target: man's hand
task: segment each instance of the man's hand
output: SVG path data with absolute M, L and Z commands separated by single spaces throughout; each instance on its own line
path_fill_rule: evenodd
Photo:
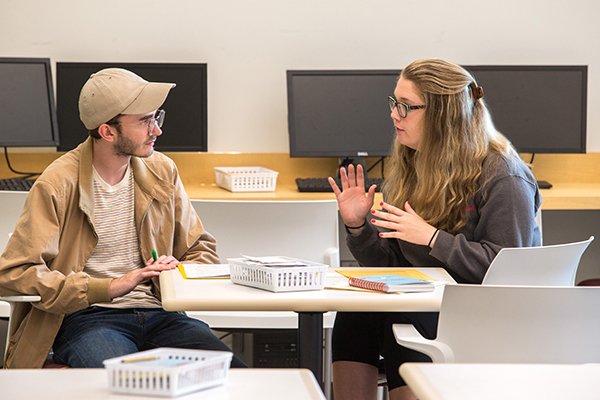
M 111 299 L 122 296 L 130 292 L 140 283 L 159 276 L 160 272 L 176 268 L 179 261 L 172 256 L 166 256 L 162 255 L 156 262 L 152 258 L 146 261 L 146 266 L 142 268 L 132 271 L 116 279 L 113 279 L 110 284 L 109 291 Z

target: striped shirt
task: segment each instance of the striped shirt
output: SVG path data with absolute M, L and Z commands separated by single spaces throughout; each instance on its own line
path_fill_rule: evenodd
M 94 201 L 94 225 L 98 238 L 98 244 L 84 267 L 84 271 L 94 278 L 116 278 L 145 265 L 140 253 L 138 236 L 135 225 L 134 204 L 134 179 L 129 165 L 124 177 L 118 184 L 110 185 L 103 180 L 94 168 L 93 173 Z M 130 292 L 124 296 L 115 298 L 109 303 L 98 303 L 93 305 L 105 307 L 122 308 L 150 308 L 161 307 L 160 301 L 153 295 L 151 282 L 147 281 L 139 284 Z

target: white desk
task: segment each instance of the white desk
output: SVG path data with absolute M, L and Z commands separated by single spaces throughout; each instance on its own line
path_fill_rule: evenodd
M 21 369 L 19 370 L 0 370 L 0 391 L 2 399 L 21 400 L 41 399 L 46 400 L 81 400 L 133 400 L 158 399 L 156 397 L 116 394 L 109 391 L 107 372 L 103 369 L 45 369 L 39 370 Z M 231 369 L 224 385 L 196 392 L 176 398 L 183 400 L 237 400 L 242 399 L 259 400 L 326 400 L 310 371 L 298 369 Z
M 323 313 L 329 311 L 439 311 L 443 293 L 443 286 L 438 286 L 434 292 L 403 294 L 392 294 L 339 290 L 328 290 L 285 292 L 276 293 L 234 284 L 229 280 L 197 280 L 184 279 L 177 269 L 161 273 L 160 280 L 163 308 L 172 311 L 294 311 L 298 313 L 298 334 L 299 363 L 302 368 L 309 368 L 320 380 L 322 376 Z M 440 281 L 455 282 L 443 268 L 417 268 L 422 272 Z M 327 275 L 327 281 L 345 279 L 331 269 Z
M 600 364 L 568 365 L 542 364 L 442 364 L 420 363 L 405 363 L 400 368 L 400 373 L 417 397 L 421 400 L 481 400 L 529 399 L 559 400 L 576 398 L 594 400 L 600 398 L 600 390 L 597 382 L 600 375 Z

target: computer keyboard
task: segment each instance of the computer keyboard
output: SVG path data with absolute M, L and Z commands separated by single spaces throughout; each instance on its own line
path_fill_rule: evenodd
M 29 191 L 35 181 L 35 180 L 30 179 L 8 178 L 0 179 L 0 191 Z
M 299 192 L 333 192 L 327 178 L 296 178 L 296 182 L 297 186 Z M 365 181 L 365 186 L 367 190 L 372 184 L 377 185 L 376 191 L 379 192 L 380 191 L 383 180 L 382 178 L 367 178 Z M 334 178 L 339 187 L 341 188 L 340 179 L 338 178 Z

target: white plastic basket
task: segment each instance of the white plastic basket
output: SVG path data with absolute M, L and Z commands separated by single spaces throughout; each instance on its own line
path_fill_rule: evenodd
M 108 373 L 109 386 L 112 392 L 157 396 L 172 397 L 223 384 L 227 377 L 233 353 L 223 351 L 195 350 L 170 348 L 159 348 L 110 359 L 103 361 Z
M 275 191 L 278 172 L 262 167 L 214 167 L 215 172 L 216 184 L 221 187 L 233 192 L 250 192 Z
M 233 258 L 228 260 L 230 267 L 230 275 L 232 282 L 237 284 L 254 287 L 275 292 L 303 291 L 312 290 L 322 290 L 325 285 L 325 277 L 328 266 L 324 264 L 301 260 L 306 266 L 288 267 L 274 267 L 250 261 L 244 258 Z

